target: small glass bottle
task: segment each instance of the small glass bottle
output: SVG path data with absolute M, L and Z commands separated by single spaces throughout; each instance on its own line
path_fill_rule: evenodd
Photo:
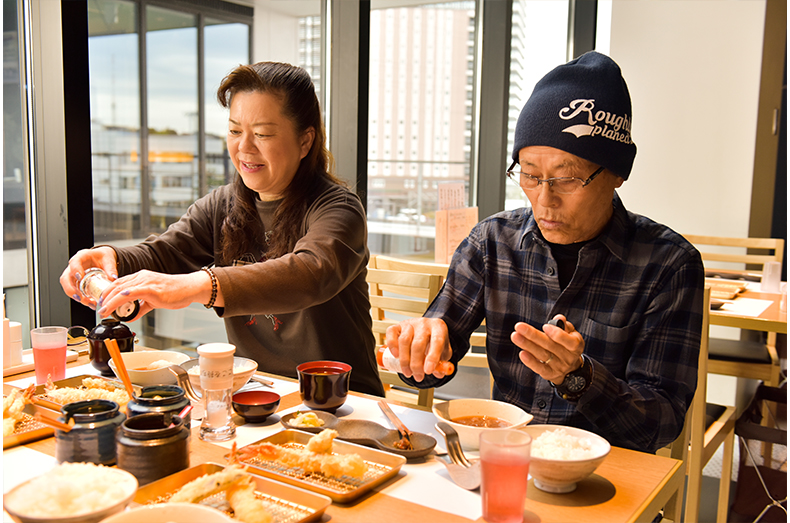
M 380 346 L 376 352 L 376 357 L 379 367 L 391 371 L 391 372 L 402 373 L 402 371 L 399 360 L 391 352 L 389 348 L 385 346 Z M 436 371 L 444 373 L 446 375 L 450 375 L 453 373 L 455 368 L 453 363 L 448 361 L 439 361 L 435 368 Z
M 83 278 L 81 279 L 79 288 L 83 296 L 94 299 L 98 303 L 105 289 L 112 283 L 104 271 L 100 268 L 92 268 L 87 270 Z M 123 304 L 112 312 L 112 316 L 121 321 L 127 321 L 132 319 L 140 312 L 140 305 L 139 300 L 134 300 Z
M 201 345 L 197 349 L 199 357 L 200 376 L 204 413 L 199 433 L 200 440 L 208 441 L 226 441 L 235 437 L 235 425 L 232 420 L 232 403 L 233 371 L 235 346 L 227 343 L 212 343 Z

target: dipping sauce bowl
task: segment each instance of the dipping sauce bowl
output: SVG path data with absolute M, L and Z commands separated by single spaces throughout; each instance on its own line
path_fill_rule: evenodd
M 280 403 L 281 396 L 275 392 L 267 391 L 256 391 L 238 392 L 232 396 L 232 405 L 235 412 L 249 423 L 259 423 L 265 421 L 270 415 L 276 411 Z
M 346 363 L 334 361 L 314 361 L 302 363 L 297 368 L 300 393 L 304 405 L 311 409 L 333 412 L 345 403 L 349 388 L 349 383 L 352 367 Z

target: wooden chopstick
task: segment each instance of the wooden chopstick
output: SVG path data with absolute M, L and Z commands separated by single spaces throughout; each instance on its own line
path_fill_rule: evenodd
M 136 397 L 131 381 L 119 348 L 115 339 L 109 338 L 103 341 L 115 364 L 117 370 L 130 398 L 133 399 Z
M 34 413 L 34 418 L 38 421 L 45 424 L 58 429 L 64 432 L 69 432 L 73 428 L 74 422 L 72 417 L 69 424 L 61 422 L 57 420 L 45 416 L 39 412 Z

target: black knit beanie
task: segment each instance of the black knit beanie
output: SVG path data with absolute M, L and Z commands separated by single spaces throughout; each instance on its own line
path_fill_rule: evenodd
M 572 154 L 604 167 L 616 175 L 627 179 L 631 171 L 637 148 L 631 138 L 631 126 L 632 120 L 630 95 L 618 65 L 611 58 L 593 51 L 556 68 L 544 76 L 536 85 L 532 94 L 520 114 L 515 131 L 513 157 L 514 161 L 518 161 L 520 149 L 532 145 L 549 146 Z

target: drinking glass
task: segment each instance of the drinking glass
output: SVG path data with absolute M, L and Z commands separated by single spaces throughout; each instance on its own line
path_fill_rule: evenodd
M 774 293 L 779 293 L 780 291 L 782 264 L 778 262 L 768 262 L 764 264 L 760 290 L 763 292 Z
M 525 505 L 532 438 L 525 432 L 512 429 L 484 431 L 480 436 L 481 492 L 483 519 L 490 523 L 522 523 Z
M 235 345 L 225 343 L 211 343 L 200 345 L 197 349 L 199 356 L 200 377 L 203 399 L 204 413 L 199 433 L 200 439 L 213 442 L 226 441 L 235 437 L 235 426 L 232 420 L 232 399 L 233 373 Z
M 31 330 L 31 345 L 33 350 L 36 384 L 45 384 L 49 375 L 52 381 L 65 379 L 67 336 L 68 328 L 57 326 L 35 328 Z

